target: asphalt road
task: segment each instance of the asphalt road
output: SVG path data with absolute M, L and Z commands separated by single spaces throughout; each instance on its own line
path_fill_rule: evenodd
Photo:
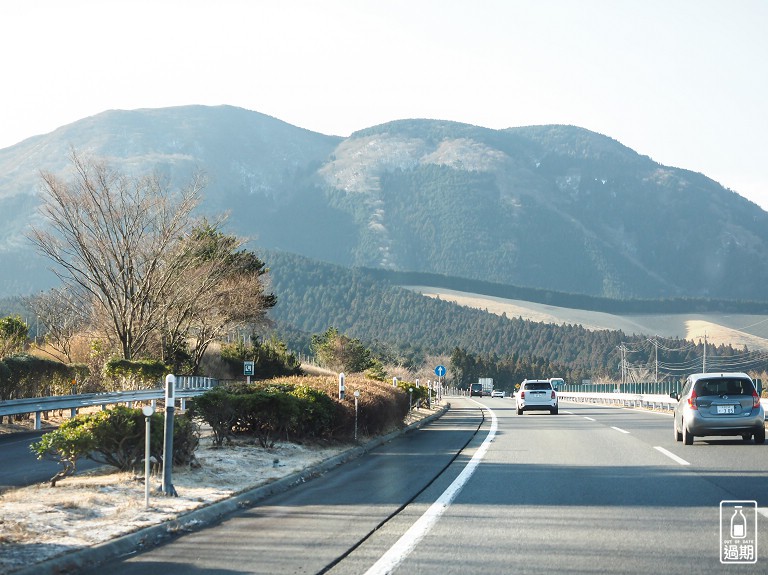
M 701 573 L 765 573 L 768 562 L 768 445 L 759 446 L 728 438 L 697 439 L 692 447 L 674 442 L 670 415 L 563 402 L 557 417 L 544 412 L 516 416 L 513 399 L 450 399 L 453 407 L 444 417 L 322 476 L 229 517 L 217 525 L 178 537 L 165 545 L 93 569 L 90 573 L 149 574 L 330 573 L 334 574 L 385 573 L 417 574 L 598 573 L 645 574 L 663 571 Z M 725 566 L 720 563 L 721 533 L 720 502 L 724 500 L 756 500 L 762 508 L 757 517 L 757 564 Z
M 30 450 L 30 446 L 39 440 L 46 431 L 35 431 L 33 432 L 22 432 L 0 435 L 0 494 L 4 490 L 11 488 L 23 487 L 37 483 L 45 483 L 58 472 L 60 468 L 59 464 L 51 460 L 38 460 L 35 454 Z M 87 460 L 79 460 L 78 465 L 78 470 L 90 469 L 99 465 L 94 462 Z

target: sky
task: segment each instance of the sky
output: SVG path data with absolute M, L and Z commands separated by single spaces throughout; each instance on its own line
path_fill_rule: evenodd
M 428 118 L 456 121 L 495 129 L 542 124 L 573 124 L 608 136 L 662 164 L 700 172 L 768 210 L 768 0 L 66 0 L 3 0 L 0 6 L 0 149 L 109 109 L 157 108 L 193 104 L 237 106 L 269 115 L 294 125 L 329 135 L 347 136 L 357 130 L 399 119 Z

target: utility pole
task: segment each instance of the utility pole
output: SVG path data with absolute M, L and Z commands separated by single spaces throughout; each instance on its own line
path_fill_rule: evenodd
M 707 343 L 707 336 L 705 331 L 704 338 L 704 346 L 703 361 L 703 365 L 702 372 L 706 374 L 706 363 Z

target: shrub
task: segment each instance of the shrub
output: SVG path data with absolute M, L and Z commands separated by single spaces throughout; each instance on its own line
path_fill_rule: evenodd
M 158 382 L 163 382 L 164 376 L 169 373 L 171 373 L 171 369 L 161 361 L 153 360 L 139 360 L 111 359 L 106 364 L 104 368 L 104 373 L 109 377 L 116 378 L 121 381 L 123 389 L 134 389 L 153 388 L 158 386 Z
M 144 456 L 144 441 L 145 417 L 140 409 L 118 406 L 113 409 L 92 414 L 83 414 L 67 421 L 57 429 L 42 436 L 40 441 L 30 447 L 39 459 L 48 458 L 57 460 L 64 468 L 51 479 L 51 486 L 55 486 L 57 481 L 75 472 L 77 459 L 84 457 L 112 466 L 124 471 L 132 468 L 139 463 Z M 174 416 L 173 451 L 173 464 L 186 464 L 192 461 L 199 441 L 199 432 L 196 424 L 186 415 Z M 150 454 L 161 460 L 164 446 L 164 414 L 158 411 L 151 419 Z
M 299 407 L 300 413 L 297 419 L 297 432 L 300 437 L 318 437 L 330 435 L 337 409 L 336 403 L 324 392 L 306 385 L 298 385 L 290 393 L 300 401 Z
M 301 372 L 300 362 L 293 353 L 289 352 L 284 342 L 280 341 L 275 337 L 263 342 L 255 336 L 252 343 L 248 345 L 241 341 L 222 346 L 221 353 L 221 358 L 231 373 L 242 373 L 243 361 L 254 361 L 254 371 L 253 375 L 255 379 L 263 380 L 275 377 L 297 375 Z
M 224 440 L 230 436 L 239 417 L 236 394 L 230 389 L 221 385 L 189 401 L 188 406 L 188 414 L 192 417 L 198 417 L 204 420 L 212 429 L 214 445 L 221 446 Z

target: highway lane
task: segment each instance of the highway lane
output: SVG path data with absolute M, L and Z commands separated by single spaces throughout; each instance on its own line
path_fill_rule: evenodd
M 238 573 L 318 573 L 328 568 L 363 537 L 375 531 L 433 481 L 434 477 L 452 461 L 475 435 L 483 420 L 483 415 L 476 405 L 467 404 L 462 408 L 453 409 L 436 421 L 423 428 L 403 435 L 359 458 L 322 476 L 223 520 L 219 525 L 183 536 L 163 546 L 118 562 L 109 562 L 110 575 L 160 573 L 166 575 L 203 573 L 220 575 Z M 107 567 L 99 566 L 81 573 L 102 574 Z
M 729 439 L 704 439 L 689 447 L 673 441 L 669 415 L 580 404 L 562 404 L 560 416 L 532 412 L 517 417 L 512 399 L 482 399 L 499 421 L 496 433 L 479 464 L 421 540 L 402 543 L 410 532 L 461 477 L 471 458 L 481 452 L 492 423 L 489 411 L 482 422 L 474 399 L 450 398 L 454 408 L 440 420 L 324 476 L 223 521 L 220 525 L 180 537 L 169 544 L 109 566 L 116 574 L 153 572 L 230 574 L 237 573 L 388 573 L 651 573 L 661 569 L 702 573 L 722 573 L 726 567 L 720 564 L 719 501 L 726 499 L 755 499 L 764 508 L 768 502 L 768 448 Z M 764 573 L 768 555 L 768 520 L 759 515 L 758 564 L 734 567 L 741 573 Z M 391 548 L 405 549 L 396 564 L 377 570 Z M 467 443 L 460 456 L 451 462 L 454 453 Z
M 724 499 L 756 499 L 764 507 L 768 501 L 768 472 L 765 446 L 745 445 L 740 441 L 702 441 L 691 454 L 674 444 L 669 415 L 564 403 L 558 416 L 539 414 L 513 415 L 509 409 L 493 407 L 499 418 L 499 433 L 483 463 L 433 529 L 392 573 L 652 573 L 662 569 L 676 572 L 721 573 L 726 567 L 720 563 L 720 533 L 719 502 Z M 410 507 L 411 516 L 402 515 L 380 532 L 381 543 L 371 540 L 332 574 L 365 572 L 430 504 L 429 493 L 423 501 Z M 760 515 L 758 557 L 762 548 L 762 564 L 729 566 L 745 573 L 765 573 L 768 556 L 768 522 Z M 683 465 L 656 449 L 658 445 L 691 458 L 691 465 Z

